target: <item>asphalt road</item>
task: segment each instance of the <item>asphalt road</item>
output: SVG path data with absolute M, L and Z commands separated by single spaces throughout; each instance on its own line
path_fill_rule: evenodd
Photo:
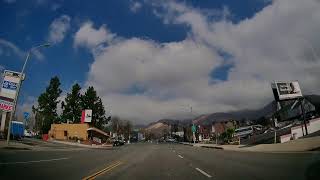
M 0 179 L 91 179 L 164 179 L 246 179 L 270 179 L 274 180 L 279 179 L 320 179 L 320 152 L 296 153 L 266 153 L 238 152 L 210 149 L 189 146 L 177 144 L 145 144 L 144 143 L 127 145 L 110 150 L 62 148 L 58 146 L 51 146 L 60 150 L 40 151 L 0 149 Z

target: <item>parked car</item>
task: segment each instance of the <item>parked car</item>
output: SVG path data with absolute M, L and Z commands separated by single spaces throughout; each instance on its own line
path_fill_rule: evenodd
M 113 146 L 120 146 L 125 144 L 124 141 L 120 140 L 114 140 L 113 142 Z

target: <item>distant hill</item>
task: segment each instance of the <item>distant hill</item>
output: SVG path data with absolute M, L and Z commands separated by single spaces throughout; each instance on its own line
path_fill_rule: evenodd
M 249 120 L 253 121 L 259 119 L 260 117 L 264 117 L 269 116 L 275 111 L 276 107 L 275 101 L 272 101 L 272 102 L 263 107 L 263 108 L 255 110 L 243 110 L 239 111 L 223 112 L 214 113 L 200 116 L 200 117 L 194 119 L 193 122 L 196 124 L 208 125 L 213 123 L 214 122 L 221 122 L 226 121 L 231 119 L 234 120 Z
M 253 121 L 257 120 L 262 117 L 270 117 L 276 110 L 276 103 L 277 102 L 273 101 L 264 106 L 264 107 L 254 110 L 245 110 L 226 112 L 220 112 L 208 114 L 201 115 L 197 117 L 192 120 L 190 119 L 184 120 L 162 119 L 152 123 L 147 126 L 147 128 L 157 123 L 161 123 L 164 125 L 170 125 L 179 123 L 180 125 L 184 125 L 191 124 L 192 122 L 196 124 L 209 125 L 213 123 L 211 122 L 220 122 L 230 120 L 230 119 L 235 120 L 248 120 Z M 305 98 L 310 102 L 315 105 L 318 112 L 320 112 L 320 96 L 318 95 L 306 95 Z M 152 129 L 151 127 L 150 130 Z

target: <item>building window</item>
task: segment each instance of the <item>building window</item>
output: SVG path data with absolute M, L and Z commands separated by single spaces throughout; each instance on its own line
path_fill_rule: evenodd
M 66 137 L 68 133 L 66 132 L 68 131 L 64 131 L 64 136 Z

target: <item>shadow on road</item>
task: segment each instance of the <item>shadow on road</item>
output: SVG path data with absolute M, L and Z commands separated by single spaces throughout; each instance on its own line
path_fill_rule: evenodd
M 320 161 L 317 161 L 313 163 L 309 166 L 308 167 L 305 173 L 306 179 L 309 180 L 319 180 L 320 178 Z

